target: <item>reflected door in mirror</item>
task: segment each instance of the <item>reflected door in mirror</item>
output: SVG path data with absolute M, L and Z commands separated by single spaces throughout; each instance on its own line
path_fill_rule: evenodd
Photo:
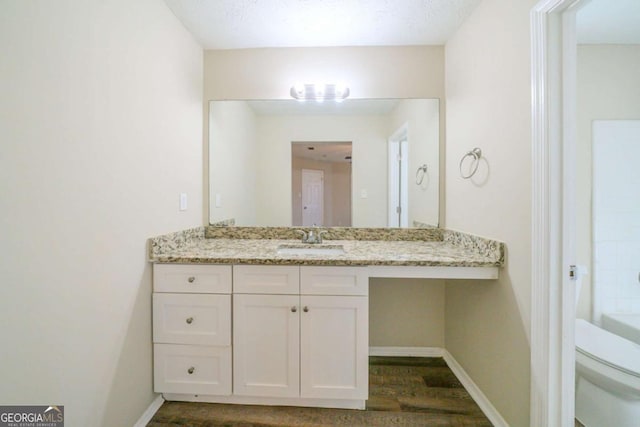
M 302 181 L 302 226 L 324 226 L 323 215 L 323 209 L 324 189 L 323 187 L 324 175 L 322 170 L 303 169 L 301 173 Z

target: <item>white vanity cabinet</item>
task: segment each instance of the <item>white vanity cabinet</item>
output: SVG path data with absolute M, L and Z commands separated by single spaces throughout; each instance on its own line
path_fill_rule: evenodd
M 231 318 L 231 266 L 209 265 L 154 264 L 153 323 L 154 358 L 154 388 L 155 392 L 222 395 L 230 395 L 232 391 Z
M 368 395 L 368 279 L 365 267 L 234 266 L 233 303 L 234 345 L 234 395 L 253 396 L 362 401 L 362 406 Z
M 368 395 L 368 276 L 366 267 L 338 267 L 247 265 L 154 264 L 153 323 L 154 355 L 154 390 L 164 394 L 165 399 L 227 403 L 316 406 L 363 409 Z

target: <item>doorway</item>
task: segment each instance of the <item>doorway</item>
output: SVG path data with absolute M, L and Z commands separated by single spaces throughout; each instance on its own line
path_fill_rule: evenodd
M 591 135 L 586 139 L 584 129 L 594 130 L 593 121 L 600 119 L 625 119 L 618 114 L 607 112 L 596 117 L 585 114 L 585 107 L 592 105 L 599 107 L 624 105 L 620 97 L 631 89 L 609 90 L 600 79 L 606 73 L 602 66 L 614 64 L 614 60 L 609 56 L 594 69 L 599 81 L 584 84 L 584 62 L 586 51 L 578 43 L 589 45 L 623 43 L 609 40 L 597 40 L 590 37 L 608 37 L 613 34 L 592 26 L 612 21 L 614 17 L 621 20 L 611 26 L 617 32 L 624 28 L 623 22 L 634 15 L 630 7 L 638 2 L 625 3 L 588 0 L 541 0 L 531 12 L 532 34 L 532 123 L 533 127 L 532 274 L 532 330 L 531 425 L 574 426 L 574 394 L 575 352 L 574 325 L 576 313 L 576 286 L 580 275 L 575 266 L 580 263 L 591 265 L 591 249 L 578 252 L 580 248 L 591 244 L 591 220 L 585 221 L 584 216 L 591 213 L 591 203 L 597 204 L 599 196 L 588 191 L 579 192 L 586 186 L 577 179 L 588 174 L 591 182 L 591 157 L 586 163 L 584 153 L 591 153 L 591 148 L 577 145 L 578 140 L 591 144 Z M 590 103 L 584 88 L 597 91 L 596 103 Z M 583 308 L 582 317 L 591 318 L 591 313 Z M 625 80 L 615 73 L 615 84 Z M 619 67 L 625 70 L 632 70 L 638 67 Z M 583 218 L 582 223 L 576 226 L 577 218 Z M 586 11 L 591 19 L 584 20 Z M 637 19 L 631 26 L 637 28 Z M 578 51 L 582 52 L 578 62 Z
M 321 142 L 297 141 L 291 143 L 292 162 L 291 162 L 292 226 L 298 226 L 351 227 L 352 221 L 352 142 L 319 141 Z

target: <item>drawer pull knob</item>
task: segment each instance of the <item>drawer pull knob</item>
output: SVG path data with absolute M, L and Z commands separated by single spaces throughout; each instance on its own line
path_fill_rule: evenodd
M 303 309 L 304 312 L 308 312 L 309 310 L 308 306 L 305 306 Z
M 193 320 L 194 320 L 193 317 L 190 317 L 186 319 L 186 323 L 188 324 L 192 324 Z
M 297 308 L 296 306 L 292 306 L 291 308 L 291 312 L 293 313 L 297 312 Z
M 191 277 L 187 277 L 189 278 L 187 279 L 189 283 L 193 283 L 195 281 L 195 277 L 193 276 L 189 276 Z
M 187 370 L 188 374 L 193 374 L 195 370 L 195 368 L 193 367 L 191 367 Z

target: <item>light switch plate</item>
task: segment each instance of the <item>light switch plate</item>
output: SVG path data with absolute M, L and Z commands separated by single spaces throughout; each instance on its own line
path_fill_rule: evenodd
M 185 193 L 180 193 L 179 204 L 180 208 L 179 206 L 180 211 L 186 211 L 188 206 L 188 201 L 187 194 Z

